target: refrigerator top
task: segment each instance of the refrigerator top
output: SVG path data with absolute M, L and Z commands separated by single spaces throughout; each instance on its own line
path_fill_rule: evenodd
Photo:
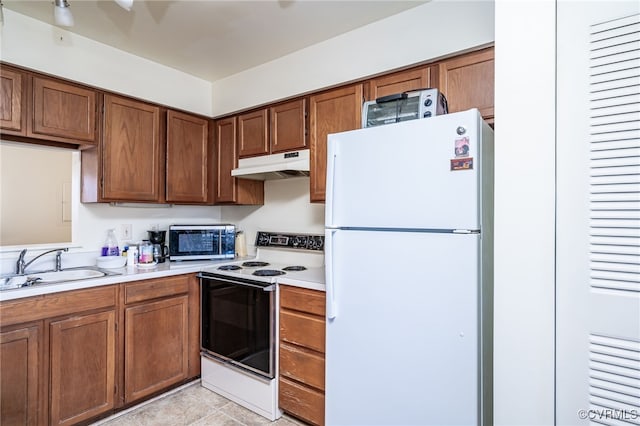
M 493 133 L 475 108 L 463 112 L 334 134 L 328 136 L 327 179 L 327 198 L 325 208 L 325 219 L 327 228 L 365 228 L 431 230 L 481 230 L 484 216 L 490 213 L 493 202 Z

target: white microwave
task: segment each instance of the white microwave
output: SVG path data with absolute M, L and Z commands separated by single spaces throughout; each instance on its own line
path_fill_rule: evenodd
M 403 121 L 426 118 L 433 116 L 440 115 L 448 113 L 448 107 L 446 99 L 442 93 L 437 89 L 427 89 L 418 91 L 407 92 L 381 97 L 375 100 L 365 102 L 363 106 L 362 123 L 363 128 L 389 124 Z

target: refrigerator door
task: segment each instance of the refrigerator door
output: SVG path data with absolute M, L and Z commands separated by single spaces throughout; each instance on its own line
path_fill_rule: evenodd
M 479 205 L 480 181 L 478 172 L 481 168 L 480 145 L 481 119 L 477 109 L 458 113 L 329 135 L 328 140 L 326 213 L 324 218 L 328 227 L 426 228 L 439 229 L 480 229 L 480 210 Z
M 327 261 L 327 310 L 331 310 L 333 318 L 328 318 L 326 332 L 325 416 L 327 425 L 464 425 L 480 424 L 479 321 L 479 235 L 408 232 L 376 232 L 356 230 L 327 230 L 325 243 L 329 249 Z M 397 247 L 389 251 L 383 247 Z

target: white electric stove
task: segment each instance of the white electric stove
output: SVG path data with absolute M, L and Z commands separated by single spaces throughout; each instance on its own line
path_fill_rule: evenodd
M 202 385 L 271 420 L 275 420 L 281 416 L 277 401 L 278 303 L 278 284 L 309 283 L 323 275 L 324 253 L 324 235 L 292 234 L 273 232 L 258 232 L 256 239 L 256 259 L 231 262 L 205 269 L 200 273 L 201 285 L 201 347 Z

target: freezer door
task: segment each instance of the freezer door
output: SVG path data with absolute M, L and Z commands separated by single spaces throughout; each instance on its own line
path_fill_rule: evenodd
M 327 312 L 331 311 L 326 330 L 326 360 L 325 411 L 326 425 L 480 425 L 480 403 L 479 294 L 479 235 L 434 234 L 413 232 L 375 232 L 348 230 L 328 230 L 326 235 L 327 253 Z M 380 247 L 397 247 L 396 251 L 381 250 Z
M 480 181 L 478 172 L 482 168 L 480 129 L 481 117 L 476 109 L 464 112 L 329 135 L 328 139 L 326 223 L 329 227 L 378 227 L 468 229 L 480 229 L 480 212 L 479 203 Z

